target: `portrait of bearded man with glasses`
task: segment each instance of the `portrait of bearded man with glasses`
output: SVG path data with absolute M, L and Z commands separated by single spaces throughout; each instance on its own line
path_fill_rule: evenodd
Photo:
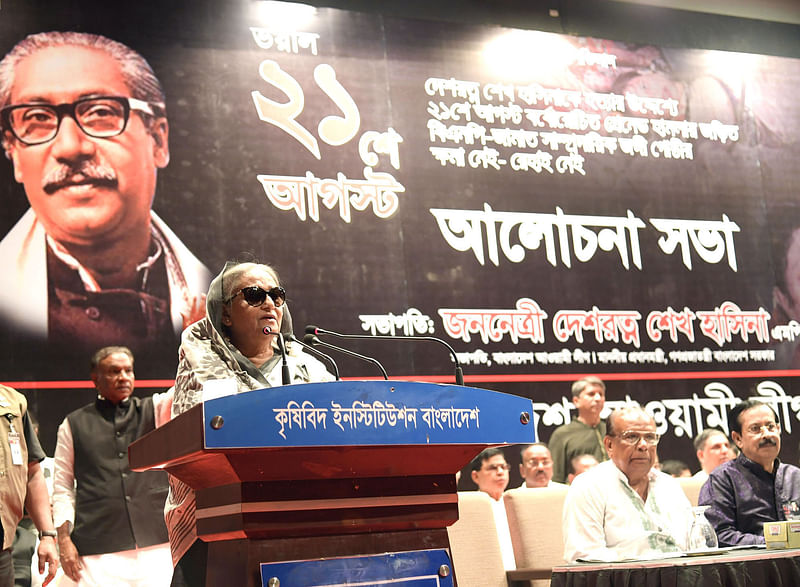
M 49 32 L 27 36 L 0 60 L 0 118 L 5 154 L 13 166 L 14 179 L 23 186 L 30 208 L 0 242 L 0 260 L 6 269 L 5 287 L 0 292 L 0 313 L 7 328 L 32 338 L 79 350 L 123 343 L 135 352 L 152 348 L 153 343 L 164 342 L 176 349 L 181 331 L 203 315 L 203 296 L 212 275 L 151 208 L 155 196 L 157 172 L 169 163 L 168 126 L 163 88 L 146 60 L 131 48 L 103 36 L 72 32 Z

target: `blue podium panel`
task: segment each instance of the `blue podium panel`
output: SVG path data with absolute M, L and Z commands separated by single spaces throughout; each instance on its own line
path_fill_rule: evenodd
M 205 449 L 219 449 L 285 447 L 479 444 L 519 444 L 535 442 L 532 421 L 532 400 L 479 388 L 404 381 L 342 381 L 275 387 L 222 397 L 205 402 L 203 409 Z
M 436 549 L 367 556 L 261 564 L 261 575 L 262 587 L 267 587 L 275 585 L 297 587 L 329 587 L 350 586 L 366 587 L 390 585 L 394 587 L 453 587 L 452 568 L 447 552 L 442 549 Z

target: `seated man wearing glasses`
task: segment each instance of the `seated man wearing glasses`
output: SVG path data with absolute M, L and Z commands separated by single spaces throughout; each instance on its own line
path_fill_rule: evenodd
M 12 161 L 15 179 L 22 184 L 31 207 L 0 243 L 0 260 L 5 270 L 4 288 L 0 288 L 0 310 L 5 324 L 30 338 L 68 345 L 77 352 L 123 341 L 134 350 L 150 350 L 154 342 L 167 341 L 174 351 L 181 330 L 203 314 L 202 294 L 207 288 L 211 274 L 150 208 L 155 194 L 157 170 L 168 165 L 168 128 L 162 86 L 145 60 L 127 46 L 98 35 L 70 32 L 51 32 L 32 35 L 18 43 L 0 62 L 0 118 L 6 157 Z
M 653 469 L 659 436 L 652 416 L 639 407 L 630 406 L 614 411 L 608 418 L 604 446 L 610 458 L 575 478 L 566 497 L 563 513 L 563 525 L 566 561 L 572 563 L 579 559 L 586 560 L 611 561 L 635 558 L 652 558 L 664 552 L 671 552 L 685 549 L 687 535 L 692 519 L 691 505 L 677 481 L 669 476 Z
M 541 442 L 532 444 L 523 447 L 520 453 L 521 462 L 519 466 L 519 471 L 523 481 L 521 488 L 536 488 L 562 486 L 565 485 L 552 481 L 553 473 L 553 461 L 552 456 L 546 444 Z
M 757 400 L 746 400 L 736 405 L 729 411 L 728 418 L 732 439 L 741 452 L 736 459 L 722 464 L 709 473 L 709 478 L 702 488 L 698 500 L 699 505 L 711 506 L 704 514 L 716 531 L 720 546 L 764 544 L 763 527 L 764 522 L 781 520 L 800 515 L 800 468 L 780 462 L 778 456 L 781 445 L 780 428 L 775 413 L 770 406 Z
M 470 462 L 471 478 L 481 492 L 487 493 L 492 499 L 494 517 L 505 570 L 514 570 L 516 566 L 503 496 L 510 479 L 509 475 L 510 467 L 506 460 L 503 452 L 500 448 L 492 447 L 484 450 Z

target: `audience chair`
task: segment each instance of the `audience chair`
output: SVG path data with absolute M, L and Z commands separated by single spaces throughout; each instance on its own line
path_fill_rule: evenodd
M 508 587 L 492 506 L 492 500 L 486 493 L 478 491 L 458 492 L 459 521 L 447 528 L 457 587 Z
M 678 480 L 683 490 L 693 507 L 698 505 L 698 499 L 700 491 L 706 480 L 704 479 L 697 479 L 690 477 L 685 478 L 679 478 Z
M 537 587 L 550 585 L 552 567 L 564 564 L 564 549 L 562 525 L 562 510 L 568 486 L 564 486 L 530 489 L 518 488 L 506 491 L 504 498 L 517 569 L 533 570 L 535 579 L 530 584 Z

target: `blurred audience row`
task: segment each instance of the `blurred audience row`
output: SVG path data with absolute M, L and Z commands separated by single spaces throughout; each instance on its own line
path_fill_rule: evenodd
M 672 459 L 658 463 L 657 448 L 660 439 L 653 416 L 634 403 L 612 412 L 604 422 L 599 418 L 605 402 L 605 385 L 600 379 L 588 377 L 573 384 L 572 395 L 579 417 L 555 430 L 548 445 L 541 442 L 520 447 L 519 471 L 523 488 L 533 489 L 569 484 L 562 515 L 565 561 L 609 561 L 660 557 L 665 553 L 689 550 L 695 547 L 687 541 L 695 515 L 685 493 L 674 477 L 693 477 L 702 485 L 698 502 L 718 536 L 719 546 L 764 544 L 763 523 L 800 517 L 800 468 L 779 461 L 781 424 L 770 404 L 745 399 L 730 409 L 728 415 L 731 437 L 717 429 L 705 429 L 693 441 L 700 468 L 693 476 L 688 464 Z M 503 497 L 509 483 L 510 466 L 502 448 L 487 448 L 470 465 L 472 482 L 494 499 L 496 524 L 506 569 L 515 568 Z

